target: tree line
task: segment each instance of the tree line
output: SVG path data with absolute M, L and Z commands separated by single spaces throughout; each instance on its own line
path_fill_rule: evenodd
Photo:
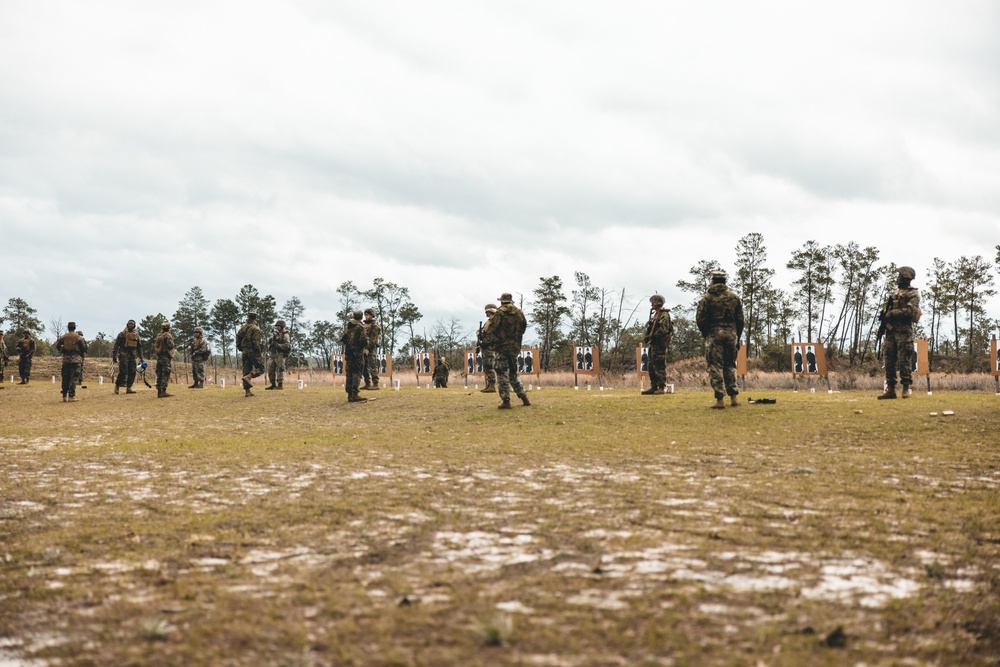
M 854 242 L 824 246 L 811 239 L 792 252 L 784 265 L 794 278 L 786 290 L 775 284 L 776 271 L 769 264 L 763 234 L 751 233 L 737 241 L 728 285 L 744 300 L 745 340 L 750 358 L 762 359 L 762 367 L 778 370 L 788 367 L 788 345 L 793 342 L 822 342 L 830 359 L 841 359 L 849 366 L 857 366 L 874 356 L 878 315 L 884 302 L 896 287 L 898 268 L 894 263 L 881 263 L 879 249 Z M 608 289 L 593 284 L 588 274 L 574 273 L 575 287 L 567 298 L 560 276 L 542 277 L 533 294 L 535 298 L 530 317 L 537 334 L 542 369 L 571 369 L 573 345 L 596 345 L 602 352 L 602 367 L 611 371 L 633 369 L 635 349 L 641 342 L 646 320 L 645 311 L 637 313 L 649 295 L 629 300 L 624 289 Z M 915 337 L 928 339 L 931 355 L 968 358 L 967 369 L 981 368 L 989 354 L 990 341 L 1000 324 L 986 312 L 986 302 L 996 294 L 993 271 L 1000 272 L 1000 244 L 992 264 L 981 256 L 963 256 L 950 262 L 935 258 L 920 287 L 923 316 L 915 328 Z M 716 258 L 697 261 L 674 286 L 693 296 L 691 301 L 671 308 L 675 331 L 670 353 L 675 360 L 702 355 L 704 343 L 695 323 L 697 304 L 710 285 L 711 273 L 724 268 Z
M 829 357 L 855 367 L 874 356 L 876 319 L 882 303 L 894 288 L 898 266 L 880 261 L 879 249 L 850 242 L 825 247 L 810 239 L 792 253 L 784 265 L 794 278 L 786 288 L 776 285 L 763 235 L 750 232 L 736 243 L 729 284 L 743 299 L 746 320 L 745 339 L 749 356 L 778 371 L 787 364 L 787 344 L 797 342 L 822 342 Z M 457 316 L 437 323 L 428 331 L 417 327 L 423 317 L 406 287 L 377 277 L 367 289 L 346 280 L 338 286 L 339 309 L 335 321 L 306 319 L 306 305 L 294 295 L 279 308 L 274 297 L 247 283 L 232 297 L 210 302 L 197 285 L 186 292 L 171 317 L 155 312 L 136 321 L 147 354 L 162 321 L 169 321 L 183 351 L 198 326 L 203 329 L 218 363 L 236 366 L 235 335 L 249 312 L 257 312 L 260 327 L 269 333 L 278 319 L 284 319 L 292 342 L 291 362 L 300 366 L 313 361 L 329 370 L 332 353 L 339 352 L 343 324 L 353 310 L 373 307 L 381 330 L 381 349 L 404 359 L 421 350 L 447 357 L 453 367 L 462 367 L 464 350 L 474 344 L 475 329 L 467 330 Z M 575 272 L 568 297 L 560 276 L 541 277 L 527 304 L 522 295 L 521 304 L 537 337 L 524 343 L 538 346 L 542 371 L 571 370 L 574 345 L 594 346 L 601 351 L 602 368 L 611 373 L 634 370 L 636 348 L 641 345 L 650 295 L 630 296 L 625 289 L 597 286 L 587 273 Z M 999 322 L 986 312 L 986 302 L 996 294 L 993 271 L 1000 271 L 1000 244 L 992 263 L 978 255 L 961 257 L 949 262 L 936 257 L 919 284 L 923 314 L 914 335 L 928 340 L 931 355 L 947 357 L 965 356 L 970 370 L 984 362 Z M 671 308 L 675 329 L 670 355 L 676 360 L 702 355 L 703 343 L 694 321 L 697 302 L 708 288 L 712 271 L 725 269 L 716 258 L 697 261 L 674 286 L 693 298 Z M 20 330 L 27 329 L 38 337 L 45 328 L 27 301 L 12 297 L 0 316 L 0 325 L 8 328 L 7 346 L 13 350 Z M 110 356 L 115 334 L 97 333 L 91 339 L 91 356 Z M 64 330 L 63 321 L 53 318 L 49 328 L 56 337 Z M 40 339 L 40 353 L 46 353 L 47 343 Z

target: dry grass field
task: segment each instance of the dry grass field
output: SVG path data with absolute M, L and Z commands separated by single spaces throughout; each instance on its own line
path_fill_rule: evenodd
M 120 397 L 91 379 L 72 404 L 47 380 L 0 389 L 0 666 L 53 665 L 268 665 L 298 667 L 337 665 L 763 665 L 1000 665 L 1000 397 L 991 392 L 919 391 L 910 400 L 874 401 L 874 391 L 750 389 L 741 397 L 776 397 L 777 403 L 710 411 L 711 395 L 693 380 L 673 395 L 642 397 L 634 387 L 580 389 L 552 386 L 530 392 L 533 406 L 498 412 L 496 397 L 461 388 L 382 390 L 367 404 L 348 404 L 342 389 L 326 385 L 266 393 L 260 380 L 254 399 L 233 388 L 174 389 L 174 398 L 158 400 L 151 389 Z

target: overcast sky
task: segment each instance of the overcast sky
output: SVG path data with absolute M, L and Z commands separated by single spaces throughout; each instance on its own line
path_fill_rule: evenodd
M 213 303 L 250 283 L 282 304 L 293 295 L 305 302 L 307 320 L 334 318 L 337 286 L 346 279 L 366 288 L 376 276 L 408 287 L 427 328 L 456 315 L 472 330 L 484 304 L 505 291 L 530 295 L 542 276 L 561 275 L 569 295 L 575 270 L 638 301 L 659 290 L 670 304 L 691 301 L 674 286 L 699 259 L 715 259 L 731 271 L 738 240 L 751 232 L 762 233 L 781 287 L 791 282 L 784 264 L 807 240 L 877 246 L 883 261 L 915 266 L 921 287 L 933 259 L 980 255 L 992 263 L 1000 237 L 1000 2 L 983 1 L 699 2 L 387 2 L 271 1 L 3 0 L 0 4 L 0 219 L 5 275 L 0 300 L 21 296 L 37 309 L 43 322 L 75 319 L 89 336 L 159 311 L 171 316 L 184 293 L 197 284 Z

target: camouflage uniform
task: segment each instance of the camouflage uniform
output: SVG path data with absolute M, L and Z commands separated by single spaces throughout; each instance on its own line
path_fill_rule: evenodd
M 432 376 L 435 388 L 447 388 L 450 369 L 445 359 L 444 358 L 440 358 L 435 366 Z
M 195 329 L 195 336 L 189 345 L 188 350 L 191 356 L 191 365 L 193 380 L 193 384 L 188 388 L 204 388 L 204 384 L 206 376 L 205 369 L 205 365 L 211 354 L 210 348 L 207 341 L 199 327 Z
M 123 386 L 127 386 L 127 393 L 133 393 L 132 388 L 135 381 L 137 364 L 143 360 L 140 336 L 135 330 L 135 320 L 130 320 L 124 330 L 117 335 L 112 352 L 113 361 L 117 362 L 119 370 L 115 383 L 115 394 Z
M 375 390 L 379 389 L 379 361 L 377 356 L 377 352 L 380 339 L 381 328 L 375 319 L 373 311 L 365 311 L 366 318 L 370 313 L 372 319 L 363 321 L 363 326 L 365 327 L 368 352 L 363 367 L 364 390 Z
M 18 343 L 16 348 L 19 354 L 18 370 L 21 381 L 20 384 L 27 384 L 30 379 L 30 373 L 32 365 L 33 357 L 36 348 L 36 344 L 28 331 L 24 331 L 22 339 Z
M 720 408 L 724 396 L 728 394 L 735 406 L 738 393 L 735 370 L 737 351 L 745 324 L 742 301 L 725 283 L 725 274 L 720 272 L 713 276 L 713 283 L 698 305 L 696 319 L 697 325 L 706 342 L 706 357 L 711 385 Z
M 84 338 L 76 332 L 74 324 L 70 330 L 59 338 L 56 343 L 56 348 L 62 355 L 61 392 L 64 401 L 75 400 L 76 379 L 83 362 L 83 358 L 88 346 Z
M 367 343 L 367 338 L 364 326 L 361 321 L 361 311 L 355 311 L 354 317 L 346 322 L 341 340 L 344 348 L 346 367 L 346 377 L 345 390 L 348 395 L 349 402 L 363 402 L 368 399 L 358 397 Z
M 236 334 L 236 347 L 242 351 L 242 382 L 245 393 L 248 397 L 253 395 L 251 391 L 252 386 L 251 379 L 258 377 L 264 373 L 264 366 L 262 342 L 262 332 L 256 321 L 256 314 L 250 314 L 247 321 Z
M 895 397 L 896 376 L 897 370 L 905 398 L 912 381 L 912 366 L 914 351 L 913 323 L 919 318 L 919 291 L 908 284 L 915 276 L 915 271 L 907 266 L 899 269 L 900 284 L 885 304 L 886 331 L 883 346 L 887 391 L 884 396 Z
M 662 394 L 666 385 L 666 354 L 672 338 L 673 328 L 669 309 L 663 308 L 664 300 L 659 294 L 651 298 L 651 303 L 659 305 L 659 309 L 654 308 L 647 326 L 642 345 L 648 348 L 648 370 L 650 382 L 650 389 L 642 393 L 649 394 Z
M 484 342 L 487 337 L 485 332 L 489 329 L 493 321 L 497 308 L 494 304 L 486 304 L 485 309 L 487 319 L 481 327 L 477 337 L 478 346 L 481 352 L 483 361 L 483 369 L 486 382 L 486 386 L 480 391 L 483 393 L 496 393 L 496 388 L 497 374 L 495 369 L 496 363 L 496 355 L 495 350 Z
M 268 354 L 269 352 L 267 371 L 268 380 L 270 384 L 266 389 L 283 389 L 283 381 L 287 358 L 291 350 L 290 335 L 281 327 L 272 334 L 268 341 Z
M 4 340 L 4 332 L 0 330 L 0 389 L 5 389 L 4 383 L 6 366 L 9 360 L 6 344 Z
M 154 340 L 154 350 L 156 354 L 156 386 L 159 398 L 170 397 L 168 390 L 172 367 L 172 362 L 175 352 L 175 344 L 169 328 L 169 324 L 164 324 L 162 332 Z
M 510 408 L 510 393 L 512 388 L 525 405 L 531 404 L 517 374 L 517 358 L 520 352 L 522 340 L 527 324 L 523 312 L 514 305 L 510 293 L 505 293 L 500 297 L 501 305 L 492 318 L 489 328 L 484 331 L 483 339 L 484 345 L 495 352 L 495 368 L 497 376 L 498 392 L 502 401 L 500 408 L 505 409 Z

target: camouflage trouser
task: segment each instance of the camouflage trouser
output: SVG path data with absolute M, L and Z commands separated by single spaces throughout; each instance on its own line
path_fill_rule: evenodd
M 252 379 L 264 374 L 264 362 L 262 352 L 244 351 L 242 358 L 242 368 L 243 376 L 248 376 Z M 249 389 L 252 385 L 247 380 L 243 380 L 243 385 L 244 389 Z
M 377 355 L 375 352 L 371 352 L 365 356 L 362 373 L 364 381 L 374 386 L 378 386 L 379 382 L 379 369 L 380 363 Z
M 191 366 L 193 381 L 196 384 L 203 384 L 205 380 L 205 360 L 192 359 Z
M 482 352 L 484 373 L 487 386 L 495 385 L 497 380 L 496 365 L 496 351 L 483 349 Z
M 666 348 L 655 344 L 648 347 L 648 370 L 650 382 L 650 387 L 654 389 L 660 389 L 666 386 Z
M 158 355 L 156 362 L 156 387 L 158 391 L 163 392 L 167 391 L 170 379 L 172 368 L 172 358 L 168 355 Z
M 74 363 L 64 362 L 61 369 L 61 392 L 63 396 L 75 397 L 76 379 L 81 372 L 82 363 Z
M 345 391 L 349 396 L 358 394 L 362 377 L 365 358 L 364 355 L 355 355 L 349 353 L 345 355 L 345 372 L 346 376 L 345 387 Z
M 517 355 L 500 352 L 495 352 L 495 369 L 497 378 L 498 392 L 502 401 L 509 401 L 512 387 L 515 394 L 519 398 L 527 395 L 517 375 Z
M 118 359 L 118 374 L 115 383 L 117 387 L 127 386 L 130 389 L 134 383 L 136 376 L 137 355 L 133 353 L 120 353 Z
M 891 331 L 887 331 L 883 343 L 886 382 L 889 387 L 895 387 L 897 369 L 901 384 L 909 386 L 912 382 L 912 367 L 914 351 L 913 346 L 914 341 L 911 329 L 898 329 Z
M 433 376 L 434 388 L 447 388 L 448 380 L 448 374 L 442 374 Z
M 269 382 L 273 385 L 275 384 L 282 385 L 283 383 L 286 361 L 286 357 L 279 353 L 269 357 L 268 364 L 267 374 Z
M 706 349 L 706 357 L 710 382 L 716 398 L 721 399 L 726 395 L 735 396 L 739 393 L 736 382 L 736 360 L 737 352 L 736 348 L 737 338 L 734 330 L 714 330 L 705 337 Z
M 18 364 L 19 379 L 26 380 L 30 379 L 30 374 L 32 363 L 32 358 L 21 354 Z

